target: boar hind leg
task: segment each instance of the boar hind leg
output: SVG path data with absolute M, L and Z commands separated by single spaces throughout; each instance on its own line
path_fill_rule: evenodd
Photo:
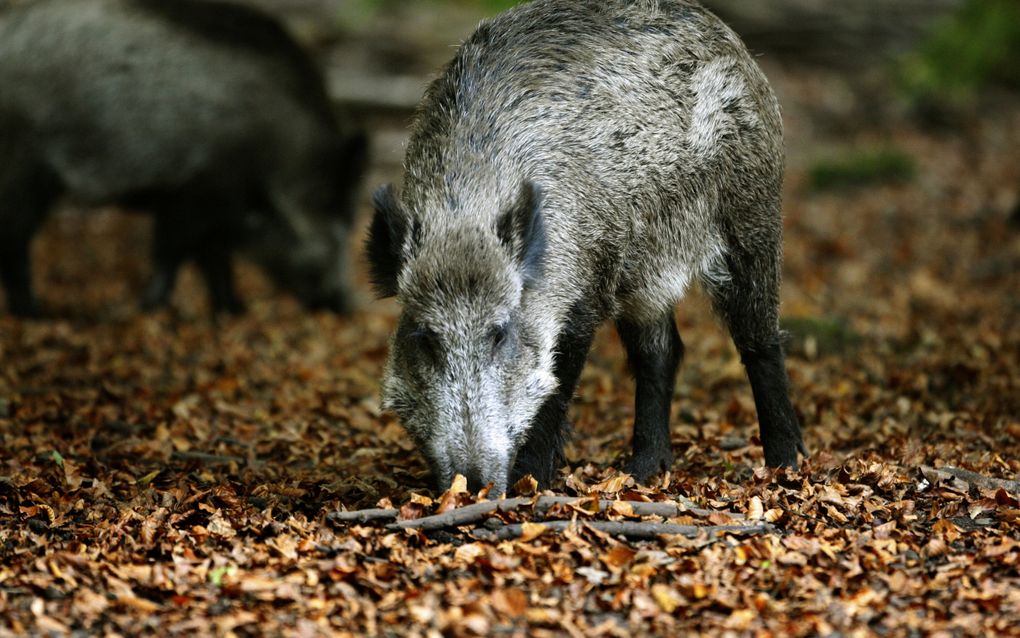
M 214 313 L 225 312 L 235 314 L 243 313 L 244 307 L 235 292 L 229 243 L 220 238 L 220 234 L 202 223 L 200 216 L 179 213 L 180 206 L 156 213 L 152 244 L 153 271 L 143 297 L 143 310 L 152 311 L 168 305 L 175 286 L 181 266 L 189 259 L 195 258 L 209 290 L 211 307 Z
M 798 467 L 798 452 L 807 454 L 799 422 L 789 397 L 789 387 L 783 352 L 778 340 L 768 344 L 739 350 L 751 384 L 759 421 L 759 427 L 766 463 L 770 467 Z
M 152 244 L 152 254 L 153 270 L 142 299 L 142 309 L 148 312 L 167 306 L 176 283 L 180 268 L 188 257 L 189 245 L 180 228 L 180 221 L 175 222 L 173 213 L 156 213 L 153 227 Z
M 556 392 L 546 400 L 533 422 L 526 441 L 518 454 L 511 477 L 510 486 L 530 473 L 543 489 L 549 486 L 556 470 L 564 462 L 563 449 L 571 429 L 567 416 L 568 409 L 593 340 L 597 322 L 593 320 L 575 320 L 560 337 L 557 346 L 555 365 L 555 374 L 559 384 Z
M 766 464 L 771 467 L 798 467 L 798 452 L 807 454 L 798 420 L 789 396 L 789 386 L 778 321 L 780 266 L 779 238 L 762 240 L 759 232 L 759 242 L 747 242 L 743 246 L 733 241 L 725 258 L 727 273 L 706 277 L 705 282 L 717 310 L 728 327 L 746 370 L 753 392 Z
M 670 468 L 673 461 L 670 432 L 670 414 L 677 370 L 683 357 L 684 347 L 671 312 L 654 322 L 638 322 L 627 318 L 617 321 L 617 329 L 627 351 L 631 370 L 636 381 L 635 418 L 632 444 L 633 455 L 627 470 L 639 481 L 644 483 L 653 476 Z

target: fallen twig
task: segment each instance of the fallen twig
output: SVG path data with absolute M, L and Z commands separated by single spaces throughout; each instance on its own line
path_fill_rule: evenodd
M 952 477 L 960 480 L 970 485 L 988 489 L 1003 489 L 1009 492 L 1020 493 L 1020 480 L 999 479 L 982 475 L 965 469 L 949 466 L 937 468 L 922 465 L 920 469 L 925 474 L 934 474 L 943 478 Z
M 327 514 L 327 518 L 333 522 L 350 523 L 365 523 L 384 520 L 393 520 L 399 515 L 399 511 L 395 509 L 388 509 L 377 508 L 352 511 L 338 511 Z
M 450 510 L 441 514 L 408 520 L 399 520 L 387 526 L 391 529 L 416 529 L 424 531 L 429 531 L 475 523 L 486 518 L 488 514 L 497 510 L 509 511 L 531 502 L 529 498 L 516 498 L 494 501 L 485 501 Z
M 719 511 L 701 508 L 685 497 L 676 497 L 676 502 L 653 502 L 600 499 L 599 504 L 600 511 L 610 510 L 616 503 L 631 507 L 635 515 L 642 516 L 660 516 L 666 518 L 689 514 L 701 517 L 706 517 L 715 514 L 735 515 L 727 511 Z M 555 505 L 563 505 L 567 506 L 578 502 L 582 497 L 565 497 L 548 496 L 539 498 L 535 504 L 535 511 L 544 512 Z
M 411 520 L 398 521 L 399 511 L 395 509 L 373 509 L 343 512 L 333 512 L 327 516 L 331 521 L 345 523 L 363 523 L 390 520 L 396 521 L 388 527 L 395 529 L 417 529 L 428 531 L 476 523 L 496 511 L 510 511 L 523 507 L 531 506 L 534 512 L 541 514 L 558 505 L 565 506 L 584 503 L 584 497 L 556 496 L 545 496 L 540 498 L 524 497 L 480 502 L 435 515 Z M 716 514 L 735 516 L 729 512 L 719 512 L 698 507 L 688 499 L 681 497 L 675 502 L 655 502 L 599 500 L 599 511 L 605 511 L 617 506 L 629 507 L 636 516 L 655 516 L 670 518 L 686 514 L 704 517 Z
M 666 535 L 680 535 L 691 538 L 697 537 L 704 533 L 711 537 L 721 534 L 756 535 L 771 533 L 776 530 L 775 526 L 765 523 L 741 525 L 704 526 L 682 525 L 641 521 L 581 521 L 577 523 L 573 521 L 559 520 L 536 523 L 547 531 L 561 532 L 576 524 L 582 525 L 613 536 L 622 536 L 633 539 L 653 539 Z M 495 530 L 479 529 L 474 531 L 473 535 L 482 540 L 513 540 L 525 534 L 525 526 L 521 524 L 511 524 Z

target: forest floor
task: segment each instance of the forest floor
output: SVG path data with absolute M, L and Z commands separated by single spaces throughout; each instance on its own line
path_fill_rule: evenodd
M 53 634 L 161 635 L 611 635 L 703 633 L 709 635 L 1006 635 L 1020 631 L 1020 231 L 1012 217 L 1020 185 L 1020 102 L 1005 102 L 960 126 L 927 132 L 910 124 L 833 126 L 817 105 L 843 103 L 837 76 L 770 69 L 786 106 L 791 158 L 787 188 L 784 316 L 793 320 L 788 369 L 811 455 L 796 472 L 764 470 L 750 390 L 732 346 L 696 290 L 677 312 L 687 351 L 675 400 L 672 435 L 676 460 L 670 473 L 644 488 L 616 472 L 629 444 L 633 388 L 617 336 L 601 331 L 572 410 L 576 433 L 553 493 L 580 497 L 579 502 L 542 512 L 526 507 L 493 515 L 503 523 L 528 522 L 521 538 L 497 541 L 482 522 L 431 532 L 334 521 L 333 512 L 382 506 L 412 519 L 476 499 L 470 494 L 431 494 L 426 466 L 393 416 L 379 410 L 378 381 L 397 307 L 368 299 L 352 318 L 307 314 L 246 263 L 238 267 L 250 314 L 210 323 L 199 278 L 189 269 L 176 292 L 174 310 L 145 316 L 135 308 L 147 269 L 147 219 L 114 211 L 55 214 L 34 246 L 37 285 L 50 318 L 26 323 L 0 313 L 0 635 Z M 826 192 L 810 188 L 813 159 L 851 149 L 892 146 L 909 156 L 914 176 L 890 183 Z M 595 497 L 619 501 L 693 502 L 699 507 L 668 519 L 687 526 L 758 522 L 755 532 L 629 539 L 599 530 L 596 522 L 640 519 L 628 505 L 599 506 Z M 370 185 L 398 177 L 394 163 L 379 162 Z M 564 531 L 541 525 L 542 517 L 576 521 Z

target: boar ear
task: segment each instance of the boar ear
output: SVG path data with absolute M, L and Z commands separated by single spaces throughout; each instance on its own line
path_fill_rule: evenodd
M 406 259 L 404 252 L 404 245 L 409 233 L 416 234 L 412 221 L 400 201 L 395 188 L 390 184 L 377 189 L 373 199 L 375 211 L 366 241 L 365 250 L 370 266 L 370 274 L 372 283 L 380 297 L 390 297 L 397 295 L 397 279 Z
M 497 224 L 497 234 L 504 245 L 511 251 L 519 266 L 526 286 L 533 286 L 542 277 L 546 245 L 546 234 L 541 210 L 542 194 L 540 187 L 533 182 L 528 181 L 524 183 L 514 203 L 502 216 Z

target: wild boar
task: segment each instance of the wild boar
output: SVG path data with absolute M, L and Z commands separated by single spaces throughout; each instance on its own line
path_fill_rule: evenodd
M 349 305 L 347 242 L 357 190 L 366 160 L 366 137 L 345 117 L 334 112 L 315 64 L 275 19 L 255 9 L 225 2 L 196 0 L 41 0 L 0 10 L 0 226 L 0 271 L 11 312 L 32 315 L 39 310 L 30 285 L 29 243 L 56 200 L 64 195 L 87 206 L 113 204 L 154 213 L 154 271 L 143 302 L 149 308 L 167 303 L 181 263 L 195 258 L 207 281 L 215 310 L 240 311 L 243 307 L 235 292 L 231 262 L 234 249 L 247 248 L 281 287 L 293 292 L 309 306 L 344 311 Z
M 795 467 L 804 448 L 799 422 L 790 400 L 778 319 L 782 242 L 781 195 L 785 160 L 780 107 L 765 77 L 738 38 L 725 24 L 695 2 L 680 0 L 534 0 L 484 23 L 463 45 L 423 98 L 407 150 L 403 187 L 379 189 L 366 250 L 380 295 L 395 296 L 402 306 L 381 388 L 385 406 L 396 413 L 427 459 L 441 488 L 460 472 L 474 489 L 491 482 L 495 495 L 529 472 L 545 487 L 554 476 L 569 429 L 566 413 L 597 326 L 613 319 L 624 344 L 637 382 L 631 471 L 642 482 L 672 465 L 670 411 L 676 372 L 685 351 L 674 320 L 675 306 L 693 281 L 704 286 L 738 348 L 753 388 L 766 464 Z

